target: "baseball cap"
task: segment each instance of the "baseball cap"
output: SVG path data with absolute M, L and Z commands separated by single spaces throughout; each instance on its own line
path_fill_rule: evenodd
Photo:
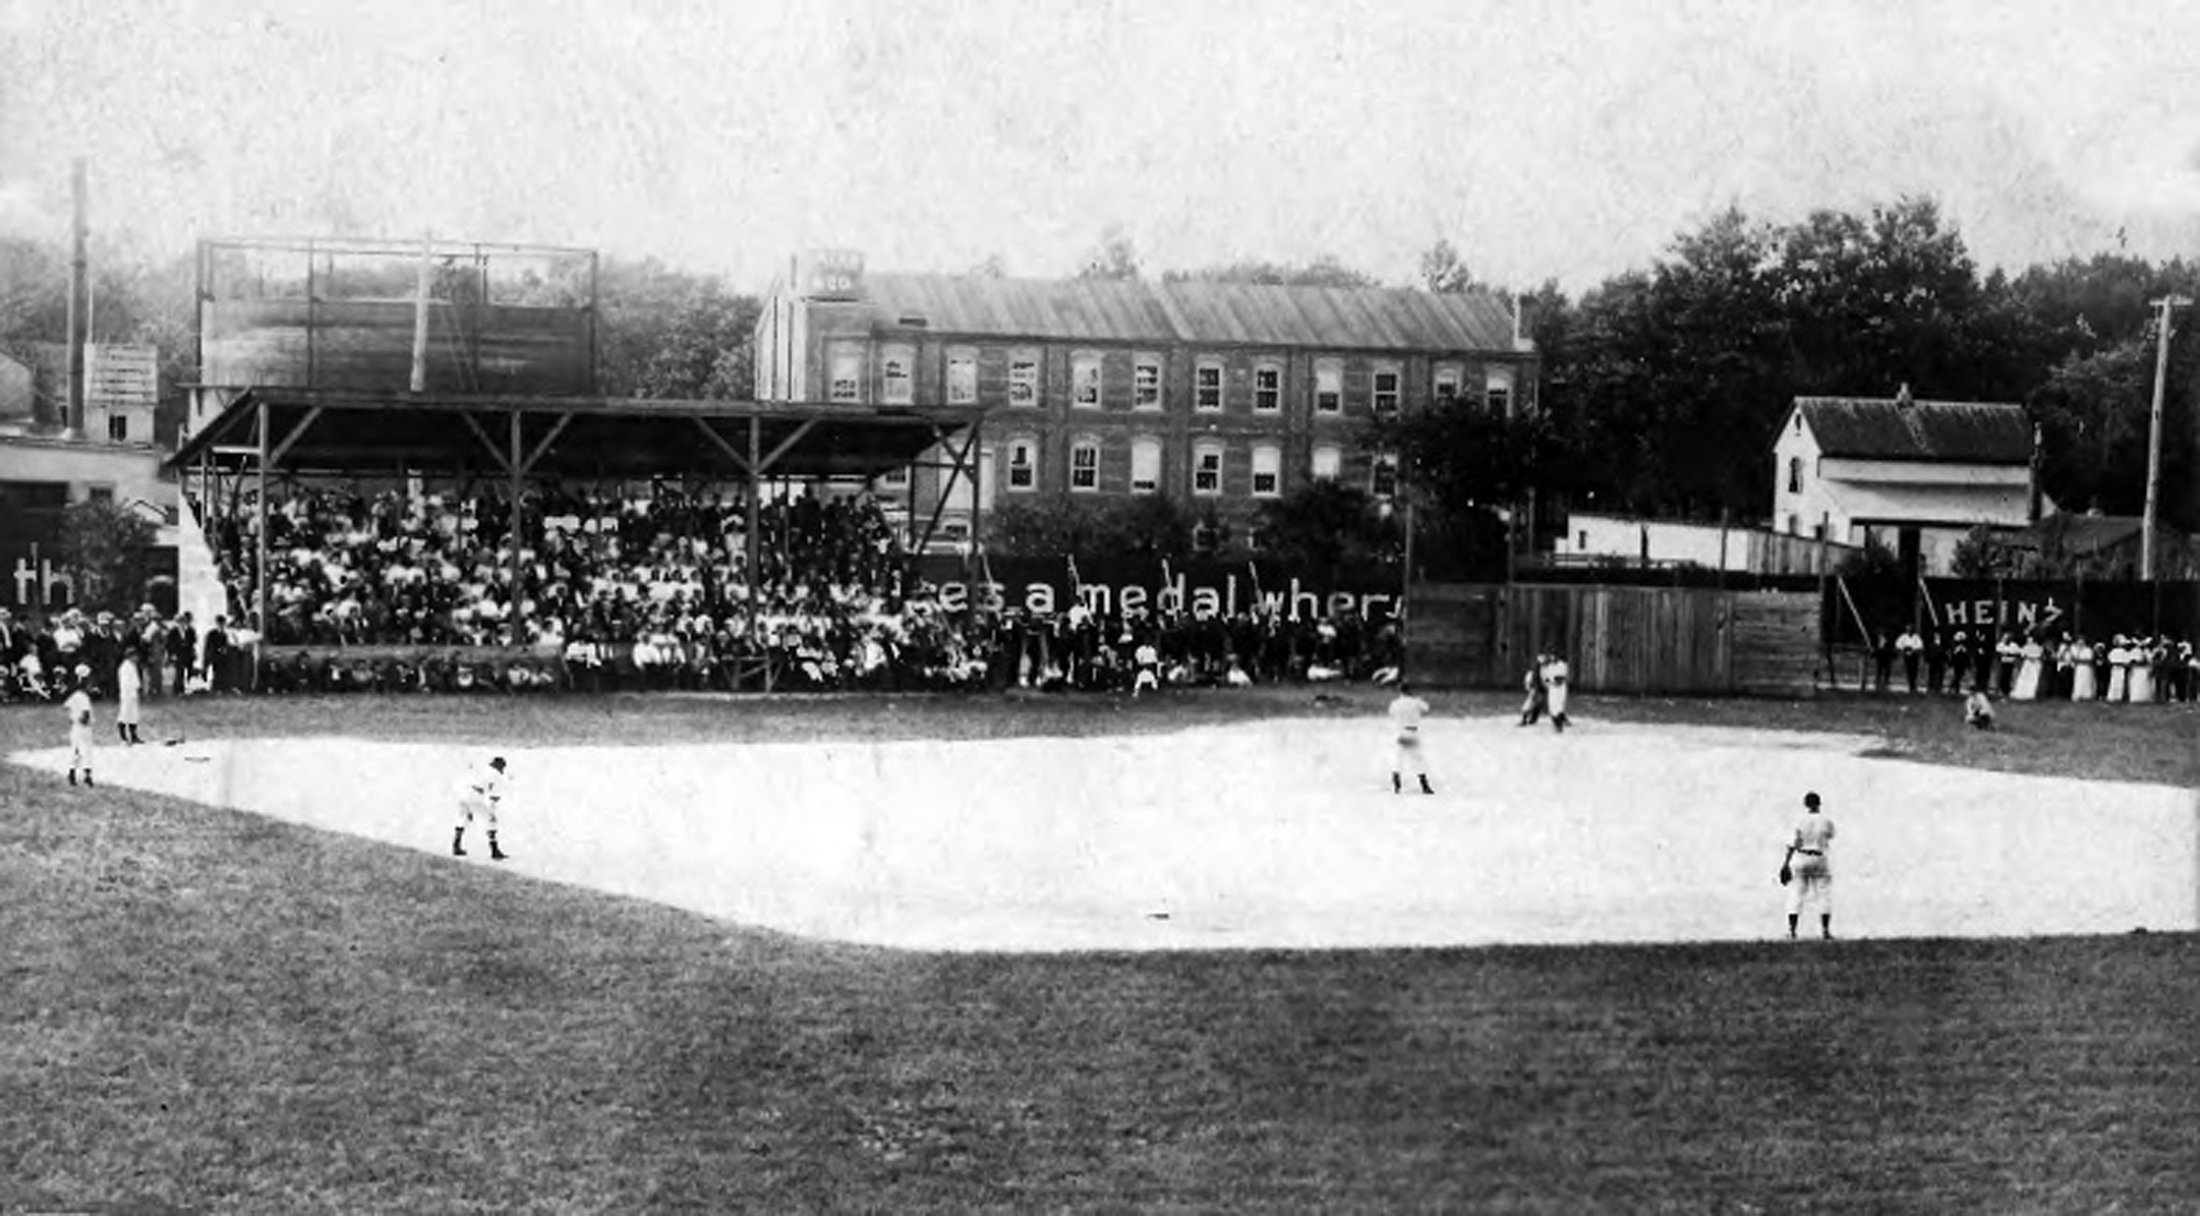
M 1821 805 L 1821 800 L 1819 795 L 1815 791 L 1806 793 L 1804 800 L 1805 806 L 1815 808 Z

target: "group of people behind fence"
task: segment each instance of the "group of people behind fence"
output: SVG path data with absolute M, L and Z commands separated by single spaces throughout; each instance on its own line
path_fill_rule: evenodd
M 0 702 L 63 700 L 78 682 L 96 696 L 111 696 L 120 683 L 119 673 L 125 657 L 133 661 L 144 696 L 155 698 L 194 692 L 241 691 L 251 689 L 254 635 L 219 616 L 202 629 L 188 612 L 165 616 L 148 603 L 129 614 L 68 608 L 23 618 L 0 606 Z
M 1963 629 L 1922 631 L 1914 627 L 1880 632 L 1872 648 L 1876 691 L 1890 691 L 1897 668 L 1909 693 L 1954 695 L 1984 693 L 2014 700 L 2060 700 L 2138 703 L 2200 701 L 2200 658 L 2191 642 L 2164 635 L 2115 634 L 2100 642 L 2074 633 L 1977 635 Z

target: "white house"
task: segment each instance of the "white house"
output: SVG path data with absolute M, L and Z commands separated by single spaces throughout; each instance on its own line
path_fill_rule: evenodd
M 1958 542 L 1976 526 L 2025 527 L 2038 518 L 2034 428 L 2018 403 L 1917 401 L 1905 385 L 1894 399 L 1798 397 L 1776 440 L 1772 529 L 1796 536 L 1816 536 L 1823 527 L 1832 541 L 1860 546 L 1874 539 L 1907 559 L 1915 557 L 1924 573 L 1947 573 Z

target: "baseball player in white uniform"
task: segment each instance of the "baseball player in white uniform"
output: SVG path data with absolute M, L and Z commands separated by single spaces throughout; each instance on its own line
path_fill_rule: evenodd
M 492 860 L 506 860 L 508 855 L 499 848 L 497 811 L 506 778 L 506 761 L 501 757 L 494 757 L 483 768 L 465 777 L 460 790 L 458 823 L 454 832 L 453 856 L 464 857 L 463 837 L 466 829 L 478 816 L 484 820 Z
M 1570 724 L 1568 710 L 1570 669 L 1562 655 L 1553 652 L 1547 659 L 1541 671 L 1547 711 L 1555 732 L 1562 733 Z
M 1835 834 L 1834 822 L 1822 813 L 1820 795 L 1812 791 L 1804 796 L 1806 813 L 1797 823 L 1789 843 L 1783 867 L 1792 867 L 1793 881 L 1787 885 L 1787 916 L 1790 939 L 1796 936 L 1800 918 L 1807 907 L 1816 906 L 1823 938 L 1831 941 L 1832 897 L 1832 877 L 1830 869 L 1830 846 Z
M 1392 774 L 1394 793 L 1403 793 L 1403 775 L 1408 769 L 1416 774 L 1421 792 L 1432 796 L 1435 792 L 1431 786 L 1421 748 L 1420 726 L 1429 709 L 1428 703 L 1412 694 L 1409 683 L 1400 681 L 1396 697 L 1389 703 L 1388 714 L 1395 732 L 1395 755 Z
M 72 690 L 64 701 L 64 709 L 68 720 L 71 757 L 68 779 L 72 786 L 78 784 L 78 770 L 82 770 L 84 786 L 90 787 L 94 784 L 92 767 L 93 735 L 93 706 L 87 687 L 91 668 L 81 665 L 74 669 Z

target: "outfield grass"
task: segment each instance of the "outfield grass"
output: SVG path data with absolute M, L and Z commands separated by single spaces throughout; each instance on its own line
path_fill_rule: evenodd
M 2200 1193 L 2200 938 L 2185 933 L 2092 939 L 1179 955 L 925 956 L 802 941 L 239 814 L 121 790 L 79 793 L 20 767 L 0 772 L 0 1210 L 153 1200 L 213 1211 L 1061 1210 L 2176 1211 Z M 1135 733 L 1259 715 L 1372 712 L 1375 695 L 1349 689 L 1322 706 L 1303 693 L 1098 702 L 1058 698 L 748 701 L 427 699 L 234 700 L 148 708 L 148 735 L 316 734 L 529 742 Z M 2013 707 L 1996 737 L 1962 731 L 1951 703 L 1590 701 L 1580 718 L 1826 729 L 1883 735 L 1890 754 L 1995 768 L 2190 783 L 2195 715 L 2185 708 Z M 0 750 L 55 745 L 58 711 L 0 710 Z M 1510 697 L 1445 697 L 1445 712 L 1507 712 Z

